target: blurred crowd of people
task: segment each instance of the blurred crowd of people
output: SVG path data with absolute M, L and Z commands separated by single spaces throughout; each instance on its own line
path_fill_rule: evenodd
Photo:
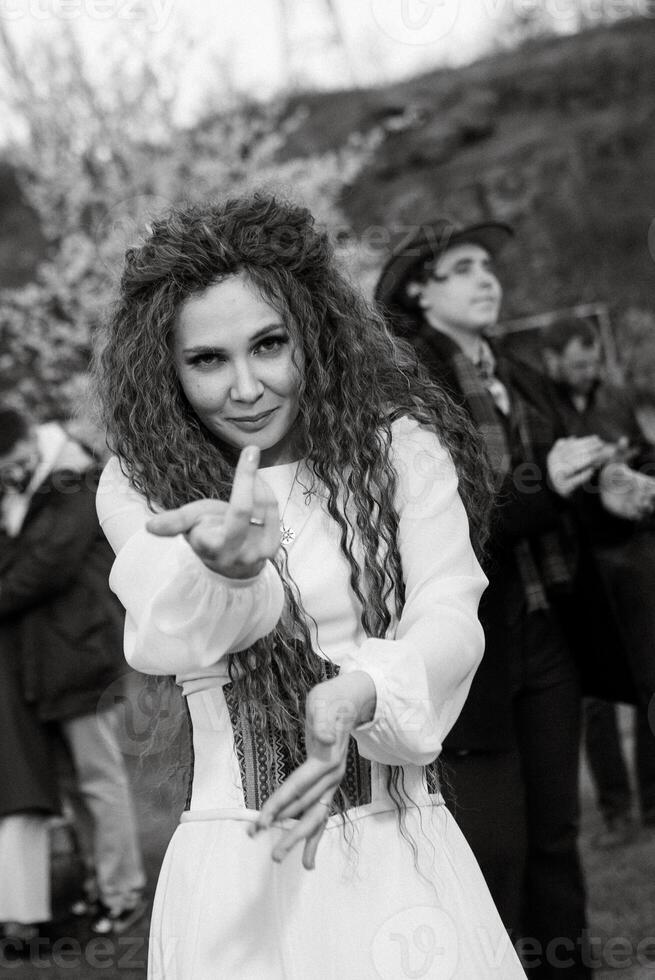
M 558 320 L 543 332 L 541 366 L 515 358 L 509 339 L 492 341 L 503 297 L 496 261 L 513 230 L 500 222 L 459 227 L 442 219 L 423 224 L 414 239 L 392 254 L 377 283 L 376 299 L 392 330 L 415 347 L 422 366 L 469 415 L 485 440 L 496 480 L 497 499 L 484 568 L 489 581 L 480 610 L 487 648 L 462 714 L 445 741 L 439 772 L 443 792 L 477 858 L 507 929 L 517 943 L 537 943 L 542 952 L 534 976 L 588 977 L 586 893 L 578 849 L 580 744 L 583 739 L 604 823 L 595 845 L 608 848 L 630 841 L 642 826 L 655 830 L 655 736 L 648 717 L 655 688 L 655 549 L 655 448 L 645 439 L 627 393 L 604 378 L 602 342 L 592 323 L 576 319 Z M 89 826 L 88 873 L 81 906 L 96 933 L 122 932 L 143 915 L 145 878 L 129 782 L 119 743 L 117 706 L 100 698 L 122 673 L 122 617 L 107 584 L 112 558 L 97 521 L 94 500 L 99 461 L 58 423 L 36 425 L 11 408 L 0 411 L 0 719 L 4 749 L 0 766 L 0 916 L 6 935 L 26 938 L 51 917 L 48 840 L 50 818 L 61 811 L 62 795 L 56 757 L 66 756 L 74 770 L 73 808 Z M 617 702 L 634 704 L 636 808 L 617 715 Z
M 71 437 L 59 423 L 34 424 L 14 409 L 0 409 L 0 480 L 2 484 L 0 543 L 0 721 L 3 749 L 0 771 L 0 918 L 6 936 L 18 951 L 51 922 L 50 820 L 64 805 L 76 816 L 75 826 L 86 869 L 84 884 L 70 911 L 89 916 L 91 932 L 102 935 L 127 929 L 145 910 L 143 864 L 129 780 L 119 744 L 119 698 L 101 699 L 125 672 L 122 656 L 122 611 L 107 586 L 112 556 L 96 519 L 95 494 L 100 467 L 91 450 Z

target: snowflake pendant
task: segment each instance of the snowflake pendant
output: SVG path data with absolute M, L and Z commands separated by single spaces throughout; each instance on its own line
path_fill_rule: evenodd
M 284 544 L 288 544 L 292 542 L 295 538 L 295 531 L 290 527 L 286 527 L 282 521 L 280 525 L 281 535 L 281 542 Z

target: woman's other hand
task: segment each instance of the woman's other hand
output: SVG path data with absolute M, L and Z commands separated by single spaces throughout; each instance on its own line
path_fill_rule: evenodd
M 320 683 L 309 692 L 306 707 L 306 737 L 307 759 L 264 804 L 258 818 L 249 831 L 251 836 L 285 818 L 297 818 L 297 822 L 277 843 L 272 854 L 273 860 L 281 862 L 298 842 L 305 840 L 302 859 L 303 866 L 309 870 L 314 868 L 317 849 L 328 819 L 332 799 L 344 776 L 349 738 L 352 730 L 373 718 L 376 702 L 375 684 L 369 674 L 363 671 L 355 671 Z
M 198 500 L 158 515 L 149 520 L 146 526 L 149 531 L 159 536 L 173 536 L 183 534 L 193 550 L 209 569 L 227 577 L 236 579 L 249 578 L 259 573 L 267 560 L 274 557 L 279 547 L 280 539 L 279 512 L 276 498 L 262 479 L 258 477 L 259 448 L 247 446 L 241 453 L 236 469 L 229 502 L 210 499 Z

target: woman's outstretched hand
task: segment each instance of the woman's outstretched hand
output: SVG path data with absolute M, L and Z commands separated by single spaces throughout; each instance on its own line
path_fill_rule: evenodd
M 258 477 L 259 451 L 258 447 L 246 447 L 241 453 L 236 469 L 229 502 L 210 499 L 199 500 L 157 515 L 148 521 L 146 528 L 155 535 L 165 536 L 183 534 L 191 547 L 208 568 L 229 578 L 249 578 L 259 573 L 267 560 L 274 557 L 280 545 L 280 532 L 278 506 L 275 496 L 262 479 Z
M 297 818 L 298 822 L 277 843 L 272 854 L 273 860 L 281 862 L 298 842 L 305 840 L 302 859 L 303 866 L 309 870 L 314 868 L 317 849 L 328 819 L 332 799 L 345 773 L 349 736 L 354 728 L 372 719 L 376 703 L 375 685 L 370 675 L 363 671 L 355 671 L 320 683 L 309 692 L 306 705 L 306 737 L 307 759 L 271 796 L 263 806 L 258 818 L 249 830 L 251 836 L 286 818 Z

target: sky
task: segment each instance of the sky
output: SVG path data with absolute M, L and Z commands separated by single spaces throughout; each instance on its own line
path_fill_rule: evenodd
M 470 61 L 503 42 L 503 20 L 516 9 L 534 6 L 533 0 L 332 0 L 342 44 L 334 43 L 334 25 L 328 14 L 329 0 L 0 0 L 0 18 L 10 36 L 21 46 L 53 40 L 63 24 L 68 24 L 82 40 L 95 80 L 103 80 L 103 67 L 110 63 L 117 48 L 124 50 L 126 60 L 147 52 L 174 91 L 181 120 L 188 121 L 197 113 L 203 94 L 218 79 L 263 100 L 298 82 L 325 88 L 382 84 L 442 65 L 454 66 Z M 557 13 L 560 29 L 566 30 L 577 0 L 542 0 Z
M 0 16 L 10 36 L 22 46 L 54 39 L 63 22 L 69 24 L 81 38 L 93 69 L 100 74 L 113 46 L 132 44 L 163 65 L 174 51 L 176 88 L 183 114 L 192 112 L 203 82 L 221 73 L 237 88 L 265 98 L 298 81 L 324 87 L 378 84 L 401 78 L 444 63 L 455 64 L 469 60 L 484 49 L 494 32 L 493 18 L 479 15 L 486 1 L 492 11 L 505 3 L 500 0 L 423 0 L 333 0 L 343 45 L 333 44 L 334 33 L 327 0 L 0 0 Z

